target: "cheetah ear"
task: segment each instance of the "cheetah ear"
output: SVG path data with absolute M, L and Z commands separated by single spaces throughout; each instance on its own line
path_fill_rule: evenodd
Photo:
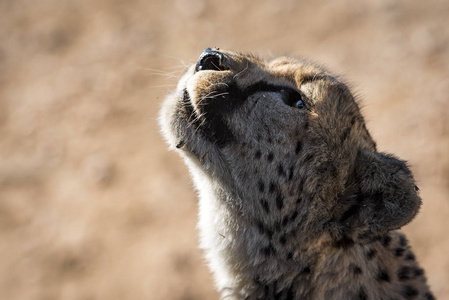
M 406 162 L 397 159 L 393 155 L 362 150 L 358 153 L 355 164 L 354 175 L 352 179 L 355 193 L 340 220 L 344 226 L 352 227 L 354 233 L 357 237 L 361 238 L 383 233 L 400 228 L 412 220 L 417 213 L 421 204 L 421 199 L 417 193 L 418 189 L 415 183 L 411 172 L 407 166 Z

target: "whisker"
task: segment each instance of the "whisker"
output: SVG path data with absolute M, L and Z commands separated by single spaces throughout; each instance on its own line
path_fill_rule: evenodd
M 162 76 L 164 76 L 170 78 L 178 78 L 181 76 L 182 72 L 178 71 L 174 71 L 170 72 L 162 70 L 155 69 L 149 68 L 141 68 L 139 69 L 145 70 L 151 72 L 151 75 Z
M 233 76 L 233 79 L 235 79 L 247 70 L 248 70 L 249 66 L 249 62 L 247 60 L 247 64 L 245 68 L 244 69 Z
M 159 85 L 157 86 L 149 86 L 148 88 L 168 88 L 172 89 L 170 88 L 174 88 L 177 86 L 175 85 Z
M 170 55 L 164 54 L 160 54 L 160 56 L 167 58 L 174 59 L 180 62 L 182 65 L 186 66 L 190 66 L 195 63 L 192 60 L 186 61 L 178 57 Z

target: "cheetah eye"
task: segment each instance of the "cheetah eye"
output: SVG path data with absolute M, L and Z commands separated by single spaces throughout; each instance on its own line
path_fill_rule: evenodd
M 296 108 L 301 109 L 305 108 L 305 105 L 302 99 L 302 95 L 299 92 L 292 89 L 281 89 L 280 92 L 282 96 L 283 102 L 288 105 Z

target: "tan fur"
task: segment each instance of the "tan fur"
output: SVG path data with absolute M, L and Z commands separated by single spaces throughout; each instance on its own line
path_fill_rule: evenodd
M 346 85 L 323 69 L 303 61 L 285 57 L 264 61 L 254 56 L 215 49 L 206 49 L 195 66 L 191 67 L 181 79 L 176 90 L 164 102 L 160 120 L 164 135 L 171 146 L 177 148 L 189 167 L 199 193 L 201 243 L 223 299 L 434 299 L 426 284 L 426 280 L 404 236 L 394 231 L 412 220 L 421 203 L 412 175 L 405 162 L 391 155 L 377 152 L 356 102 Z

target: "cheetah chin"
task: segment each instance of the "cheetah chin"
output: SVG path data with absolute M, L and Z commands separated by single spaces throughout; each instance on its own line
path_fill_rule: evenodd
M 184 157 L 199 193 L 199 225 L 201 244 L 223 299 L 434 299 L 426 283 L 426 279 L 404 235 L 395 231 L 410 222 L 418 212 L 421 202 L 413 177 L 406 163 L 390 154 L 377 152 L 375 143 L 367 129 L 357 102 L 341 79 L 306 61 L 283 57 L 266 61 L 251 55 L 207 48 L 180 80 L 176 90 L 164 100 L 160 121 L 163 133 L 168 143 Z

